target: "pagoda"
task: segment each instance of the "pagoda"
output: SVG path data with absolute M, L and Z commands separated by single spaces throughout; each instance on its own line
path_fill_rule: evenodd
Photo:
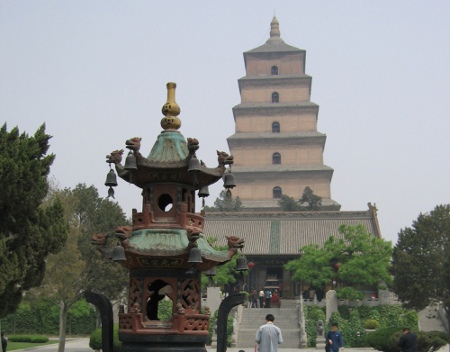
M 279 210 L 278 201 L 282 194 L 292 197 L 296 200 L 300 199 L 305 188 L 310 187 L 316 195 L 322 197 L 322 210 L 340 210 L 340 205 L 331 198 L 330 184 L 334 169 L 324 165 L 323 156 L 326 139 L 326 135 L 317 131 L 317 125 L 319 106 L 310 101 L 312 77 L 305 73 L 306 51 L 286 44 L 280 36 L 278 20 L 274 17 L 271 23 L 270 36 L 265 44 L 244 53 L 246 75 L 238 80 L 241 99 L 241 103 L 233 108 L 235 124 L 235 133 L 228 138 L 229 147 L 236 160 L 233 171 L 240 188 L 233 195 L 239 196 L 245 209 L 249 211 L 266 211 Z

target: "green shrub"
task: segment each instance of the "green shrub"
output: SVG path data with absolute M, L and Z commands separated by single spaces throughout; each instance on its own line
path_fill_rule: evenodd
M 377 320 L 373 319 L 369 319 L 365 321 L 364 326 L 365 329 L 375 329 L 379 328 L 380 324 Z
M 340 299 L 356 301 L 357 300 L 362 300 L 365 296 L 366 295 L 362 292 L 356 290 L 356 289 L 347 286 L 338 290 L 336 296 Z
M 173 303 L 171 299 L 164 299 L 158 302 L 158 318 L 162 321 L 167 321 L 172 319 L 173 309 Z
M 20 342 L 39 343 L 45 343 L 49 341 L 48 337 L 40 335 L 13 335 L 8 338 L 9 341 L 14 342 Z
M 325 307 L 315 306 L 304 306 L 305 318 L 306 324 L 305 328 L 307 336 L 308 347 L 316 347 L 317 337 L 317 321 L 322 320 L 325 325 L 326 318 L 325 311 Z
M 8 331 L 11 335 L 28 334 L 55 335 L 59 335 L 59 309 L 56 305 L 44 300 L 32 302 L 25 301 L 21 303 L 15 313 L 9 315 L 1 319 L 1 323 L 3 331 Z M 69 310 L 68 315 L 66 333 L 70 335 L 86 335 L 91 333 L 95 328 L 96 316 L 96 312 L 95 308 L 84 300 L 80 300 L 73 305 Z
M 367 334 L 365 339 L 367 344 L 376 350 L 388 352 L 389 350 L 389 341 L 392 336 L 400 331 L 400 333 L 403 329 L 403 327 L 391 327 L 387 328 L 382 328 L 375 331 L 371 333 Z
M 216 328 L 218 317 L 218 310 L 216 310 L 216 311 L 212 317 L 210 317 L 209 330 L 209 332 L 208 337 L 206 345 L 211 345 L 212 341 L 212 337 L 214 333 L 214 329 Z M 231 347 L 233 328 L 233 324 L 234 320 L 233 316 L 228 316 L 227 319 L 227 347 Z
M 449 337 L 448 334 L 440 332 L 434 331 L 427 332 L 425 331 L 414 332 L 417 337 L 417 352 L 431 352 L 439 350 L 442 347 L 446 345 Z M 400 331 L 392 335 L 389 340 L 387 352 L 400 352 L 399 341 L 404 332 Z
M 102 348 L 102 329 L 101 327 L 92 332 L 91 334 L 89 344 L 90 347 L 95 350 L 101 350 Z M 118 332 L 119 328 L 118 324 L 114 324 L 113 329 L 113 342 L 114 352 L 120 352 L 121 344 Z

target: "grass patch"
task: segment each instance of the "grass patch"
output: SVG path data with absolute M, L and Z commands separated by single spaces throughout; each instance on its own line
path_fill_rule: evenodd
M 48 342 L 44 343 L 38 343 L 22 342 L 18 342 L 8 341 L 7 350 L 8 351 L 16 350 L 21 349 L 31 348 L 35 348 L 41 346 L 52 344 L 56 344 L 59 342 L 56 340 L 49 340 Z

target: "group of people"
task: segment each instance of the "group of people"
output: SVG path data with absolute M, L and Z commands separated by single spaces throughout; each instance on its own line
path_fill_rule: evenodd
M 258 345 L 255 349 L 259 352 L 278 352 L 278 347 L 283 341 L 281 330 L 274 323 L 275 318 L 274 318 L 273 314 L 267 314 L 265 318 L 266 322 L 264 325 L 260 326 L 256 333 L 255 340 Z M 325 341 L 326 343 L 325 348 L 326 352 L 339 352 L 339 348 L 344 349 L 344 343 L 342 334 L 338 329 L 338 324 L 333 322 L 332 328 L 326 335 Z M 400 347 L 402 352 L 416 352 L 417 340 L 416 336 L 410 332 L 409 328 L 405 328 L 399 342 Z
M 267 308 L 276 307 L 280 309 L 281 305 L 280 294 L 276 288 L 273 292 L 267 288 L 267 290 L 261 289 L 258 294 L 257 290 L 253 290 L 250 296 L 250 308 Z
M 256 334 L 255 339 L 257 346 L 257 352 L 278 352 L 278 347 L 283 341 L 281 329 L 274 324 L 274 318 L 273 314 L 267 314 L 265 318 L 266 322 L 264 325 L 260 326 Z M 331 331 L 327 333 L 326 340 L 326 352 L 339 352 L 339 348 L 344 348 L 344 344 L 342 334 L 338 330 L 338 323 L 333 323 Z

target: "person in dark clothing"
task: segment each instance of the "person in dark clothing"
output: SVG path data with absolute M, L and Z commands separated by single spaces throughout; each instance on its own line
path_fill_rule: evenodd
M 4 335 L 4 332 L 1 332 L 1 338 L 2 352 L 6 352 L 7 350 L 7 340 Z
M 342 335 L 338 330 L 338 324 L 333 322 L 332 326 L 332 330 L 327 333 L 326 338 L 326 343 L 329 348 L 330 352 L 339 352 L 339 351 L 340 346 L 343 350 L 344 346 L 344 343 Z
M 403 352 L 415 352 L 417 351 L 416 347 L 417 347 L 417 336 L 411 333 L 409 328 L 404 328 L 403 330 L 403 334 L 400 339 L 399 341 L 399 345 L 402 351 Z

